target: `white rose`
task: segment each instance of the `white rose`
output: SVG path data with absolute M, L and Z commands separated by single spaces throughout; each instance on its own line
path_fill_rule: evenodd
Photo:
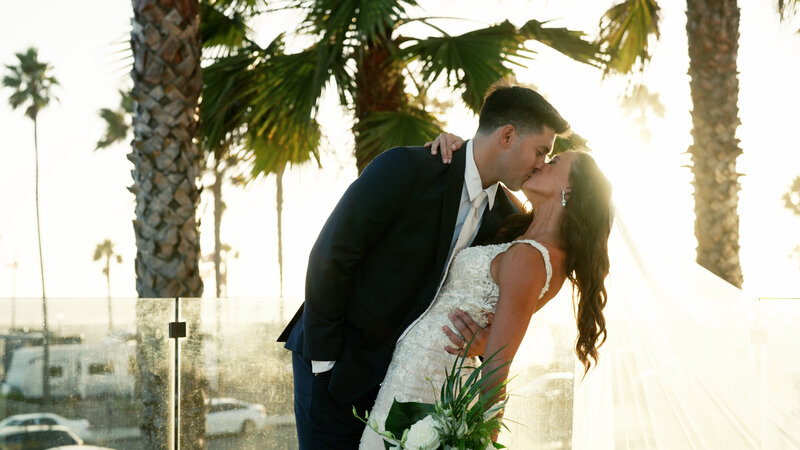
M 436 423 L 435 419 L 430 416 L 426 416 L 425 418 L 415 423 L 408 431 L 407 439 L 405 443 L 405 448 L 416 450 L 436 450 L 439 446 L 439 434 L 435 427 Z

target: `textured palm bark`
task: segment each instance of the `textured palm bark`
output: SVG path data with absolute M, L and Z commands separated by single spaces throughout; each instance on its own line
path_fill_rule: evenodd
M 199 5 L 197 0 L 133 0 L 131 43 L 134 59 L 132 74 L 134 107 L 132 152 L 128 156 L 134 167 L 132 173 L 134 184 L 130 189 L 136 198 L 135 218 L 133 223 L 137 246 L 135 267 L 137 278 L 137 353 L 144 418 L 141 427 L 145 449 L 169 448 L 169 421 L 170 354 L 168 350 L 167 325 L 172 319 L 172 302 L 152 298 L 200 297 L 203 287 L 198 268 L 200 246 L 197 220 L 195 216 L 200 191 L 197 184 L 202 155 L 196 143 L 198 104 L 202 83 L 200 66 Z M 203 398 L 204 377 L 201 370 L 200 344 L 199 339 L 185 339 L 182 347 L 181 402 L 181 448 L 204 448 L 205 420 Z M 199 302 L 184 302 L 183 315 L 191 338 L 199 327 Z
M 357 63 L 357 70 L 355 108 L 355 115 L 356 121 L 354 125 L 356 163 L 359 175 L 376 156 L 387 149 L 372 148 L 364 143 L 360 136 L 363 119 L 376 112 L 391 111 L 400 111 L 405 103 L 404 81 L 399 64 L 391 59 L 391 50 L 395 45 L 388 34 L 381 39 L 366 45 L 363 49 L 363 55 Z
M 740 11 L 736 0 L 687 0 L 687 28 L 690 64 L 689 70 L 692 101 L 693 143 L 688 150 L 692 157 L 695 192 L 695 232 L 698 242 L 696 262 L 737 287 L 741 287 L 743 281 L 739 256 L 739 218 L 737 209 L 740 174 L 736 171 L 736 159 L 742 153 L 735 135 L 739 122 L 737 102 L 739 87 L 737 61 Z

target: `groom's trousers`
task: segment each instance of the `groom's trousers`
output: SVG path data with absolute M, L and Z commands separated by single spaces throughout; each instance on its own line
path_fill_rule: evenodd
M 365 424 L 353 416 L 353 406 L 362 418 L 365 412 L 372 408 L 379 389 L 379 384 L 351 404 L 342 404 L 333 399 L 328 390 L 331 371 L 314 375 L 311 368 L 311 361 L 292 351 L 292 358 L 294 378 L 294 406 L 299 448 L 301 450 L 339 449 L 356 450 L 358 446 Z

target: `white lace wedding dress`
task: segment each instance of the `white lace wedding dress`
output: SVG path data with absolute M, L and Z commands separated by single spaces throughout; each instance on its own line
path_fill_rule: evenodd
M 438 394 L 445 377 L 445 370 L 451 368 L 456 357 L 446 352 L 444 347 L 452 344 L 442 330 L 444 326 L 452 325 L 447 315 L 459 308 L 466 312 L 481 326 L 486 326 L 487 314 L 494 311 L 498 300 L 499 288 L 492 278 L 490 272 L 490 264 L 495 257 L 517 243 L 527 243 L 539 250 L 543 256 L 547 273 L 546 281 L 539 298 L 547 292 L 552 274 L 552 268 L 547 249 L 535 240 L 520 240 L 512 242 L 494 245 L 470 247 L 460 251 L 453 260 L 446 279 L 438 295 L 425 313 L 406 330 L 396 346 L 393 357 L 370 415 L 370 421 L 376 420 L 380 429 L 384 430 L 384 422 L 394 400 L 433 403 L 438 399 Z M 385 448 L 382 438 L 370 427 L 366 427 L 361 439 L 360 450 L 381 450 Z

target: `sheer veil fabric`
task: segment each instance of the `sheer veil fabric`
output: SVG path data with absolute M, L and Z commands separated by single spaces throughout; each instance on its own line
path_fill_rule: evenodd
M 511 369 L 510 400 L 504 416 L 510 431 L 502 431 L 499 442 L 511 448 L 640 449 L 800 449 L 800 300 L 752 299 L 686 257 L 671 252 L 669 239 L 646 238 L 648 233 L 630 229 L 618 204 L 609 244 L 612 271 L 607 282 L 609 300 L 605 310 L 609 338 L 600 349 L 600 362 L 583 378 L 583 367 L 574 357 L 575 328 L 570 286 L 564 285 L 559 295 L 535 315 Z

